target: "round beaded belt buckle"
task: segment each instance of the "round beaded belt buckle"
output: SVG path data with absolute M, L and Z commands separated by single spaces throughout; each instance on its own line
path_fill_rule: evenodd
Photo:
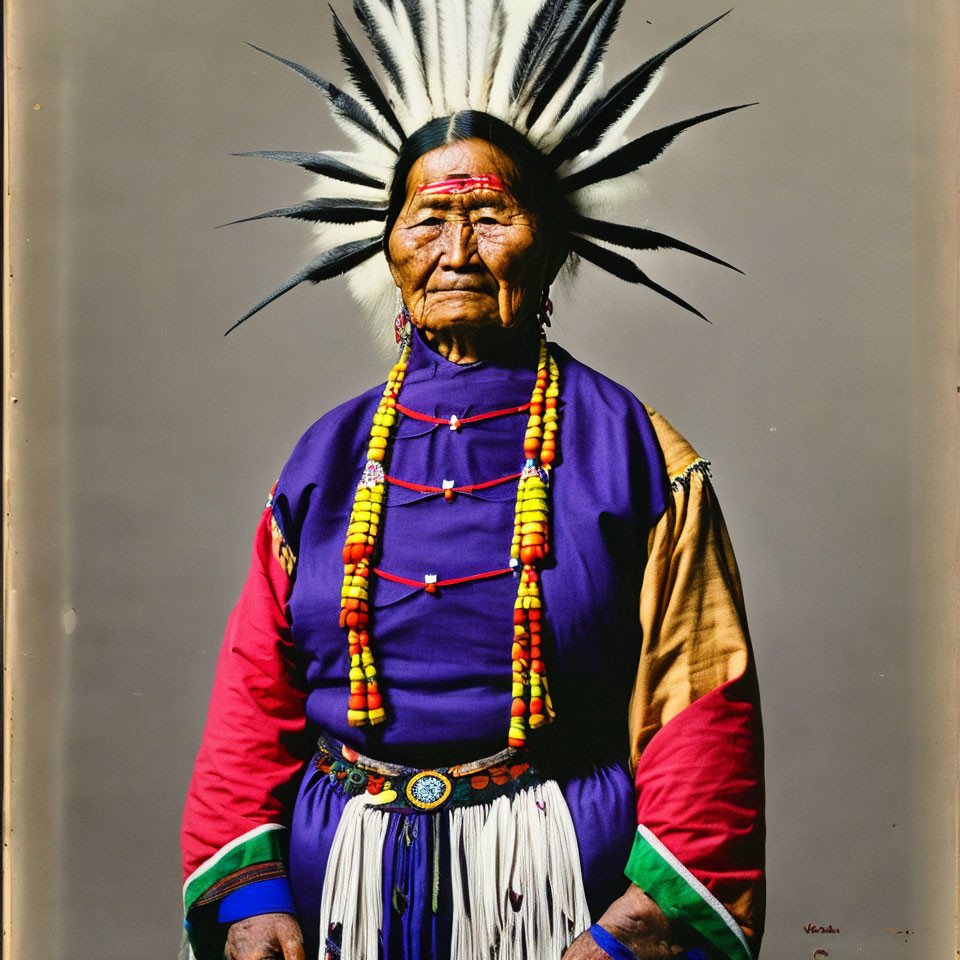
M 452 791 L 452 781 L 444 775 L 435 771 L 422 771 L 411 778 L 407 784 L 405 793 L 407 798 L 412 805 L 422 810 L 432 810 L 442 805 L 449 797 Z

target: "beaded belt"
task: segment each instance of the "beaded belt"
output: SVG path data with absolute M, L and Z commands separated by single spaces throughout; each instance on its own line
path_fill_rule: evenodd
M 492 756 L 467 763 L 433 769 L 422 769 L 386 763 L 368 758 L 322 735 L 319 740 L 315 765 L 341 793 L 351 797 L 366 793 L 368 805 L 383 805 L 385 811 L 405 813 L 420 813 L 487 803 L 501 796 L 513 796 L 521 789 L 541 782 L 540 776 L 526 757 L 526 752 L 513 748 L 507 748 Z

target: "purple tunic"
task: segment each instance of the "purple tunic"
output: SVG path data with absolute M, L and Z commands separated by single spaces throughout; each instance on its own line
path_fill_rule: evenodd
M 637 610 L 649 531 L 664 511 L 670 491 L 662 456 L 645 408 L 630 392 L 550 345 L 560 370 L 558 458 L 552 475 L 551 552 L 542 574 L 545 628 L 544 657 L 557 718 L 553 724 L 531 734 L 530 748 L 540 771 L 558 780 L 565 794 L 578 839 L 588 902 L 594 919 L 627 887 L 624 869 L 636 829 L 634 789 L 627 767 L 627 706 L 642 643 Z M 517 583 L 510 574 L 442 588 L 436 595 L 384 579 L 371 580 L 371 635 L 388 721 L 374 728 L 350 728 L 346 720 L 349 680 L 345 632 L 338 626 L 343 541 L 381 387 L 331 410 L 306 432 L 284 469 L 274 498 L 274 515 L 298 561 L 290 606 L 293 640 L 305 659 L 308 719 L 317 727 L 372 758 L 422 767 L 444 766 L 493 754 L 505 747 L 510 717 L 512 618 Z M 514 520 L 516 480 L 446 499 L 389 484 L 377 567 L 418 582 L 431 573 L 444 580 L 507 568 Z M 462 487 L 520 472 L 526 413 L 480 420 L 456 430 L 400 415 L 386 471 L 391 477 L 439 488 L 446 479 Z M 426 816 L 391 816 L 384 856 L 384 953 L 393 959 L 449 956 L 448 892 L 441 882 L 439 911 L 431 909 L 431 836 Z M 399 402 L 413 410 L 436 417 L 465 416 L 526 404 L 534 387 L 537 341 L 507 356 L 462 366 L 444 360 L 415 337 Z M 346 799 L 310 764 L 292 815 L 289 876 L 308 947 L 316 951 L 317 921 L 326 858 Z

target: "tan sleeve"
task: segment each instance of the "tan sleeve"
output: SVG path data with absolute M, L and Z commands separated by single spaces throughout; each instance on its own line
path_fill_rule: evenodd
M 648 410 L 664 455 L 673 495 L 664 514 L 649 535 L 647 561 L 640 594 L 640 619 L 643 635 L 641 657 L 629 707 L 629 726 L 632 770 L 649 740 L 662 726 L 701 696 L 744 673 L 750 662 L 750 647 L 738 569 L 726 528 L 709 479 L 709 464 L 656 411 Z

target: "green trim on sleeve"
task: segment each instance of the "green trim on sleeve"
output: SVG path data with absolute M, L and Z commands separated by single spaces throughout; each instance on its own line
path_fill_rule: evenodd
M 727 910 L 709 891 L 659 840 L 650 830 L 641 824 L 638 828 L 625 871 L 627 877 L 651 896 L 668 918 L 682 920 L 697 931 L 719 949 L 728 960 L 752 960 L 752 954 L 742 930 Z
M 257 867 L 262 867 L 273 876 L 286 861 L 286 828 L 279 824 L 264 824 L 229 842 L 193 872 L 184 884 L 183 893 L 185 924 L 191 960 L 219 960 L 223 957 L 226 932 L 226 926 L 218 922 L 219 899 L 234 889 L 234 881 L 239 884 L 259 879 L 262 873 Z

